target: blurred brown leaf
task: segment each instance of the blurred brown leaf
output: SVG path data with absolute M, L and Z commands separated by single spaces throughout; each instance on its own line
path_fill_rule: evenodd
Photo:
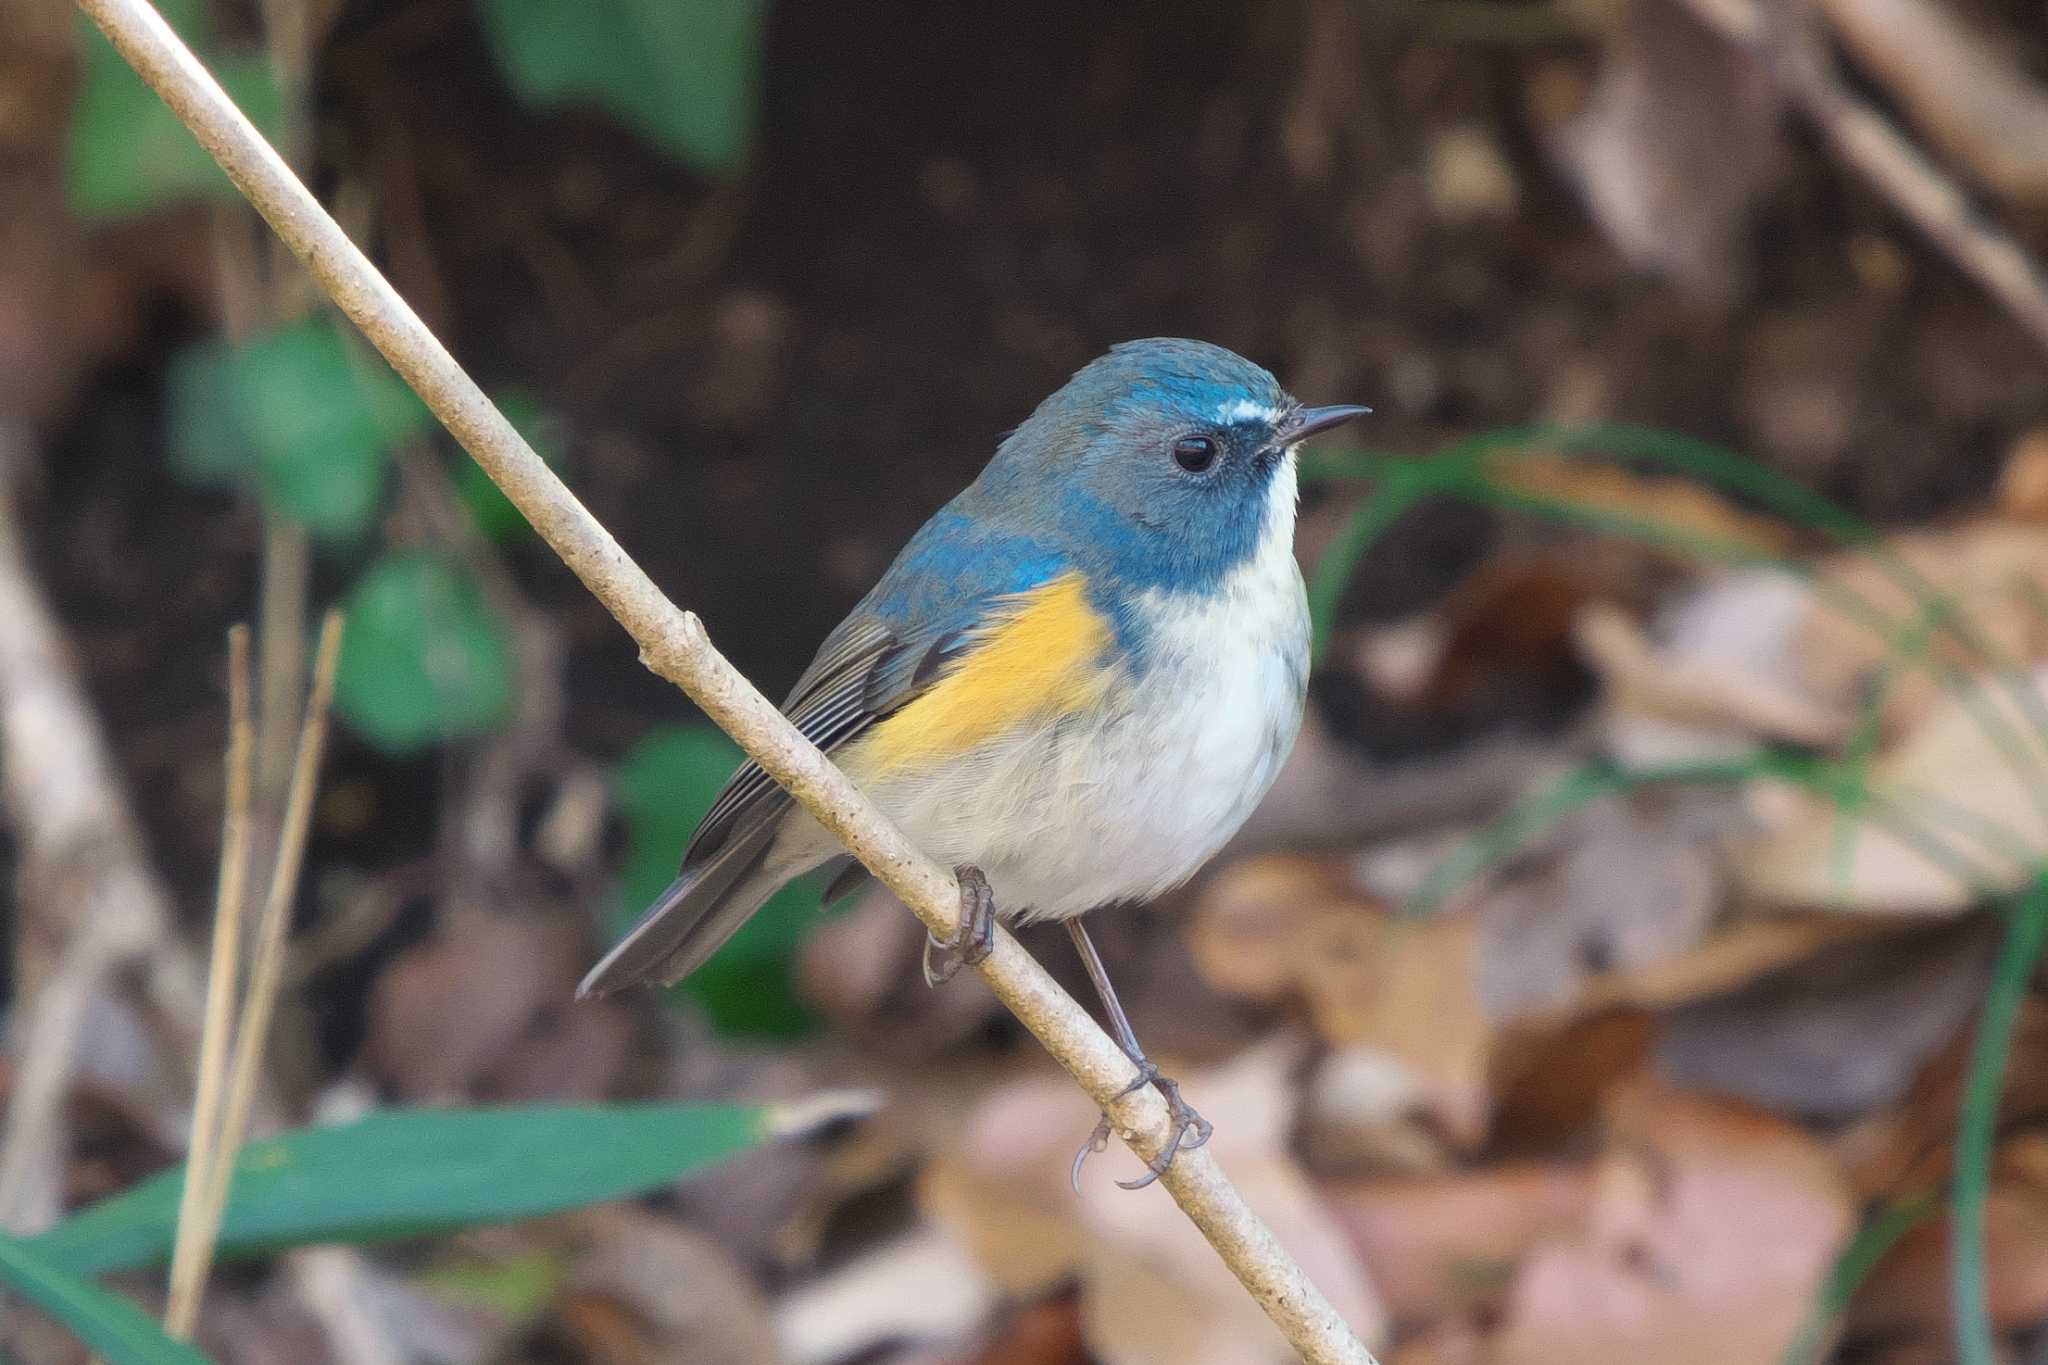
M 1925 1066 L 1900 1104 L 1845 1135 L 1838 1143 L 1859 1192 L 1866 1198 L 1904 1198 L 1937 1190 L 1950 1174 L 1958 1113 L 1975 1032 L 1965 1027 Z M 1999 1127 L 2037 1119 L 2048 1110 L 2048 1001 L 2032 995 L 2024 1003 L 2013 1030 L 1999 1104 Z
M 779 1365 L 782 1360 L 771 1315 L 750 1273 L 701 1231 L 629 1206 L 610 1206 L 577 1215 L 573 1223 L 579 1245 L 568 1285 L 554 1311 L 552 1334 L 560 1337 L 578 1359 L 597 1365 Z
M 1634 720 L 1648 719 L 1699 730 L 1826 748 L 1846 737 L 1852 720 L 1844 710 L 1824 707 L 1766 677 L 1731 667 L 1718 667 L 1658 649 L 1629 615 L 1607 604 L 1592 603 L 1579 612 L 1574 637 L 1604 685 L 1606 703 Z
M 1549 1239 L 1525 1257 L 1509 1292 L 1498 1331 L 1484 1357 L 1488 1365 L 1630 1365 L 1651 1359 L 1665 1365 L 1776 1362 L 1790 1343 L 1853 1223 L 1849 1191 L 1818 1142 L 1790 1125 L 1736 1107 L 1646 1083 L 1626 1088 L 1614 1098 L 1607 1152 L 1594 1168 L 1594 1205 L 1585 1233 Z
M 1646 555 L 1637 547 L 1604 541 L 1570 546 L 1516 546 L 1488 557 L 1419 618 L 1362 632 L 1351 654 L 1363 676 L 1384 696 L 1427 710 L 1443 711 L 1465 706 L 1510 679 L 1559 673 L 1577 666 L 1571 628 L 1577 613 L 1592 601 L 1641 602 Z M 1521 466 L 1519 462 L 1501 466 L 1504 482 Z
M 1608 237 L 1631 262 L 1706 293 L 1732 293 L 1745 269 L 1744 250 L 1753 206 L 1774 177 L 1781 158 L 1781 98 L 1750 58 L 1715 36 L 1670 0 L 1632 0 L 1605 44 L 1599 77 L 1584 106 L 1568 123 L 1550 130 L 1553 149 Z
M 1994 517 L 1949 528 L 1896 534 L 1870 549 L 1832 555 L 1817 562 L 1808 612 L 1796 642 L 1801 680 L 1822 705 L 1858 709 L 1872 683 L 1890 669 L 1881 715 L 1887 739 L 1906 734 L 1922 721 L 1948 686 L 1940 670 L 1975 672 L 2048 658 L 2048 615 L 2040 606 L 2048 597 L 2048 527 Z M 1898 667 L 1902 648 L 1935 667 Z
M 1754 794 L 1765 832 L 1729 843 L 1728 867 L 1737 884 L 1753 898 L 1784 905 L 1821 906 L 1883 914 L 1954 914 L 1976 903 L 1987 892 L 2013 889 L 2029 878 L 2048 843 L 2048 738 L 2035 730 L 2031 710 L 2041 704 L 2048 675 L 2038 671 L 2022 675 L 1976 675 L 1960 683 L 1958 692 L 1937 694 L 1903 736 L 1869 765 L 1866 786 L 1883 819 L 1849 811 L 1829 796 L 1769 783 L 1755 784 Z
M 1017 1311 L 1004 1323 L 995 1339 L 969 1365 L 1091 1365 L 1083 1341 L 1076 1297 L 1070 1293 L 1047 1298 Z
M 1684 958 L 1701 940 L 1721 906 L 1724 880 L 1708 842 L 1724 822 L 1725 796 L 1708 790 L 1673 789 L 1594 801 L 1566 819 L 1539 846 L 1521 850 L 1522 874 L 1486 891 L 1479 910 L 1486 930 L 1476 949 L 1479 987 L 1489 1012 L 1502 1020 L 1610 1003 L 1632 978 Z
M 435 937 L 405 953 L 380 976 L 372 988 L 363 1063 L 370 1074 L 408 1100 L 578 1098 L 604 1097 L 624 1060 L 630 1027 L 619 1005 L 602 1001 L 573 1002 L 574 988 L 587 956 L 587 926 L 571 915 L 457 909 L 444 914 Z
M 2048 1137 L 2028 1132 L 2002 1144 L 1985 1205 L 1986 1295 L 1993 1326 L 2004 1332 L 2031 1327 L 2048 1317 Z M 1845 1327 L 1853 1337 L 1917 1337 L 1946 1345 L 1953 1340 L 1952 1297 L 1949 1290 L 1951 1223 L 1945 1213 L 1926 1218 L 1911 1228 L 1871 1271 L 1851 1302 Z
M 1190 914 L 1188 940 L 1198 968 L 1215 988 L 1271 1004 L 1299 992 L 1320 1035 L 1337 1050 L 1319 1066 L 1309 1117 L 1322 1160 L 1351 1165 L 1388 1141 L 1396 1148 L 1413 1148 L 1412 1137 L 1393 1132 L 1419 1119 L 1433 1138 L 1469 1150 L 1484 1137 L 1488 1111 L 1485 1079 L 1494 1028 L 1481 1002 L 1475 959 L 1482 938 L 1475 916 L 1446 913 L 1419 920 L 1400 920 L 1348 885 L 1334 865 L 1295 855 L 1273 855 L 1239 863 L 1206 886 Z
M 797 992 L 835 1026 L 871 1047 L 896 1056 L 925 1056 L 959 1044 L 1004 1011 L 978 974 L 962 973 L 943 992 L 926 988 L 918 965 L 925 931 L 898 899 L 872 884 L 850 906 L 820 920 L 797 947 Z
M 1658 1020 L 1646 1010 L 1616 1006 L 1579 1016 L 1561 1028 L 1518 1024 L 1507 1029 L 1495 1057 L 1493 1079 L 1497 1113 L 1488 1153 L 1496 1158 L 1550 1155 L 1582 1145 L 1583 1135 L 1596 1130 L 1609 1093 L 1620 1082 L 1645 1070 L 1655 1044 Z
M 1185 922 L 1184 937 L 1199 973 L 1218 991 L 1262 1004 L 1276 1004 L 1294 994 L 1303 976 L 1304 937 L 1308 920 L 1324 912 L 1357 903 L 1358 898 L 1326 860 L 1301 855 L 1278 854 L 1240 860 L 1223 868 L 1204 885 Z
M 1728 993 L 1683 1005 L 1665 1015 L 1656 1050 L 1659 1074 L 1683 1088 L 1739 1098 L 1776 1112 L 1824 1122 L 1843 1122 L 1897 1102 L 1927 1059 L 1949 1042 L 1974 1014 L 1988 981 L 1998 928 L 1989 918 L 1841 944 L 1758 978 Z
M 976 1260 L 1019 1292 L 1036 1292 L 1068 1257 L 1079 1280 L 1082 1329 L 1091 1352 L 1107 1365 L 1281 1362 L 1294 1359 L 1287 1345 L 1161 1188 L 1124 1192 L 1110 1183 L 1140 1169 L 1120 1144 L 1086 1163 L 1078 1198 L 1066 1184 L 1073 1151 L 1094 1120 L 1087 1101 L 1060 1077 L 1016 1082 L 988 1098 L 975 1113 L 957 1148 L 942 1155 L 920 1188 L 928 1214 L 975 1250 Z M 1299 1095 L 1293 1075 L 1301 1047 L 1283 1036 L 1253 1048 L 1219 1070 L 1180 1076 L 1188 1100 L 1218 1120 L 1212 1146 L 1240 1190 L 1348 1322 L 1368 1341 L 1384 1335 L 1385 1313 L 1343 1231 L 1285 1147 Z
M 1759 557 L 1783 557 L 1797 545 L 1800 533 L 1783 521 L 1743 508 L 1711 487 L 1693 479 L 1638 472 L 1607 461 L 1537 453 L 1519 453 L 1511 457 L 1488 462 L 1488 479 L 1506 489 L 1544 497 L 1587 513 L 1655 527 L 1682 541 L 1686 538 L 1725 544 Z M 1698 569 L 1696 558 L 1662 546 L 1631 544 L 1633 554 Z M 1641 8 L 1661 7 L 1663 0 L 1638 0 Z
M 1395 1321 L 1411 1323 L 1467 1314 L 1497 1306 L 1521 1257 L 1544 1240 L 1584 1234 L 1595 1194 L 1592 1172 L 1585 1165 L 1516 1165 L 1415 1179 L 1348 1181 L 1322 1187 L 1330 1209 L 1351 1235 Z

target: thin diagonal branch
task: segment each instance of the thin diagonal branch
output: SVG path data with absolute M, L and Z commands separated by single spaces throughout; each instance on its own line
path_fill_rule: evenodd
M 1851 93 L 1825 65 L 1823 56 L 1797 32 L 1795 15 L 1783 14 L 1756 0 L 1682 0 L 1694 15 L 1729 41 L 1749 51 L 1841 159 L 1865 179 L 1961 269 L 1974 278 L 2041 345 L 2048 348 L 2048 274 L 2013 235 L 1972 205 L 1959 186 L 1872 106 Z
M 676 607 L 538 457 L 301 183 L 145 0 L 79 0 L 79 5 L 191 130 L 336 302 L 416 391 L 560 557 L 636 641 L 645 665 L 681 688 L 936 934 L 949 938 L 957 927 L 958 887 L 948 871 L 917 850 L 819 750 L 713 648 L 698 618 Z M 1203 1149 L 1179 1154 L 1162 1183 L 1294 1347 L 1309 1361 L 1370 1365 L 1373 1358 Z M 1172 1131 L 1164 1102 L 1152 1088 L 1122 1093 L 1137 1073 L 1122 1051 L 1007 933 L 998 933 L 995 950 L 979 969 L 997 995 L 1112 1118 L 1127 1142 L 1144 1159 L 1156 1157 Z

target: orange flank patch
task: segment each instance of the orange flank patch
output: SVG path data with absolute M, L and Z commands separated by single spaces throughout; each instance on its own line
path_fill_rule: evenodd
M 1099 697 L 1109 678 L 1100 660 L 1112 637 L 1109 623 L 1088 603 L 1083 575 L 1070 572 L 1013 599 L 976 632 L 975 643 L 932 688 L 873 729 L 862 742 L 864 767 L 879 774 L 929 766 L 971 749 L 1017 726 L 1081 709 Z

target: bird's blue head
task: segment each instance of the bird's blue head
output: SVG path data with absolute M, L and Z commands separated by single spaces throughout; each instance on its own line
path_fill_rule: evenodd
M 1078 563 L 1135 587 L 1204 592 L 1277 535 L 1291 541 L 1295 498 L 1294 453 L 1300 441 L 1367 411 L 1357 407 L 1306 408 L 1283 390 L 1271 373 L 1226 349 L 1198 341 L 1163 338 L 1122 343 L 1078 372 L 1003 443 L 979 483 L 982 494 L 1004 510 L 1007 520 L 1062 545 Z

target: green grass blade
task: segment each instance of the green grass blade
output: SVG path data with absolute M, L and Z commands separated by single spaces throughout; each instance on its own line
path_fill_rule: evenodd
M 1313 635 L 1313 658 L 1322 659 L 1343 593 L 1363 555 L 1386 529 L 1431 490 L 1433 481 L 1415 477 L 1412 464 L 1391 466 L 1371 497 L 1362 502 L 1319 560 L 1307 589 Z
M 29 1242 L 0 1234 L 0 1283 L 67 1327 L 108 1365 L 207 1365 L 208 1358 L 193 1347 L 170 1338 L 155 1321 L 129 1301 L 56 1264 Z
M 379 1110 L 351 1123 L 303 1129 L 245 1146 L 238 1159 L 219 1242 L 224 1256 L 322 1242 L 368 1242 L 542 1215 L 648 1191 L 772 1137 L 775 1111 L 756 1107 L 695 1104 L 619 1104 L 442 1111 L 414 1109 Z M 169 1255 L 184 1177 L 174 1169 L 91 1206 L 31 1242 L 37 1255 L 76 1275 L 157 1264 Z
M 1733 783 L 1767 776 L 1792 777 L 1811 763 L 1803 758 L 1765 751 L 1735 759 L 1676 763 L 1629 769 L 1605 760 L 1594 760 L 1567 774 L 1550 787 L 1515 804 L 1503 816 L 1467 839 L 1432 870 L 1402 908 L 1405 915 L 1420 915 L 1436 909 L 1453 891 L 1498 865 L 1506 856 L 1542 837 L 1575 812 L 1606 796 L 1653 786 L 1689 783 Z
M 1967 1072 L 1956 1149 L 1951 1238 L 1951 1286 L 1958 1356 L 1965 1365 L 1994 1365 L 1999 1357 L 1989 1316 L 1985 1243 L 1985 1208 L 1991 1177 L 1999 1105 L 2013 1030 L 2024 1002 L 2032 974 L 2048 935 L 2048 877 L 2043 877 L 2012 905 L 2005 938 L 1994 965 Z
M 1937 1208 L 1931 1196 L 1884 1206 L 1864 1222 L 1857 1235 L 1838 1257 L 1800 1329 L 1782 1359 L 1782 1365 L 1822 1365 L 1829 1337 L 1863 1280 L 1902 1237 Z
M 1433 482 L 1438 490 L 1476 502 L 1574 524 L 1719 564 L 1775 567 L 1809 580 L 1820 597 L 1884 641 L 1904 666 L 1923 667 L 1965 708 L 2022 782 L 2041 819 L 2048 822 L 2048 765 L 2038 754 L 2048 743 L 2048 706 L 1956 601 L 1940 592 L 1906 561 L 1874 540 L 1875 532 L 1827 501 L 1733 453 L 1686 440 L 1627 428 L 1591 428 L 1578 432 L 1548 432 L 1553 446 L 1583 453 L 1646 456 L 1662 451 L 1681 471 L 1743 487 L 1844 544 L 1863 549 L 1915 603 L 1918 616 L 1902 624 L 1844 584 L 1816 578 L 1810 569 L 1738 540 L 1699 534 L 1685 528 L 1507 484 L 1483 463 L 1486 457 L 1541 452 L 1512 442 L 1515 432 L 1495 433 L 1447 452 Z M 2035 744 L 1998 712 L 1960 669 L 1937 662 L 1926 650 L 1930 636 L 1941 629 L 2002 674 L 2002 687 L 2033 731 Z M 1619 432 L 1642 438 L 1633 444 L 1596 446 L 1591 438 L 1616 439 Z M 1354 563 L 1367 546 L 1353 550 Z
M 1671 784 L 1722 784 L 1770 778 L 1802 787 L 1888 831 L 1948 873 L 1973 894 L 1990 898 L 1997 890 L 1975 861 L 1942 837 L 1935 825 L 2004 850 L 2020 837 L 1975 812 L 1926 793 L 1910 790 L 1896 799 L 1868 788 L 1856 767 L 1819 761 L 1802 754 L 1767 749 L 1736 758 L 1690 761 L 1627 768 L 1599 759 L 1572 771 L 1549 788 L 1522 801 L 1458 847 L 1431 871 L 1401 910 L 1404 915 L 1428 914 L 1460 886 L 1494 868 L 1507 856 L 1544 835 L 1572 813 L 1605 796 Z

